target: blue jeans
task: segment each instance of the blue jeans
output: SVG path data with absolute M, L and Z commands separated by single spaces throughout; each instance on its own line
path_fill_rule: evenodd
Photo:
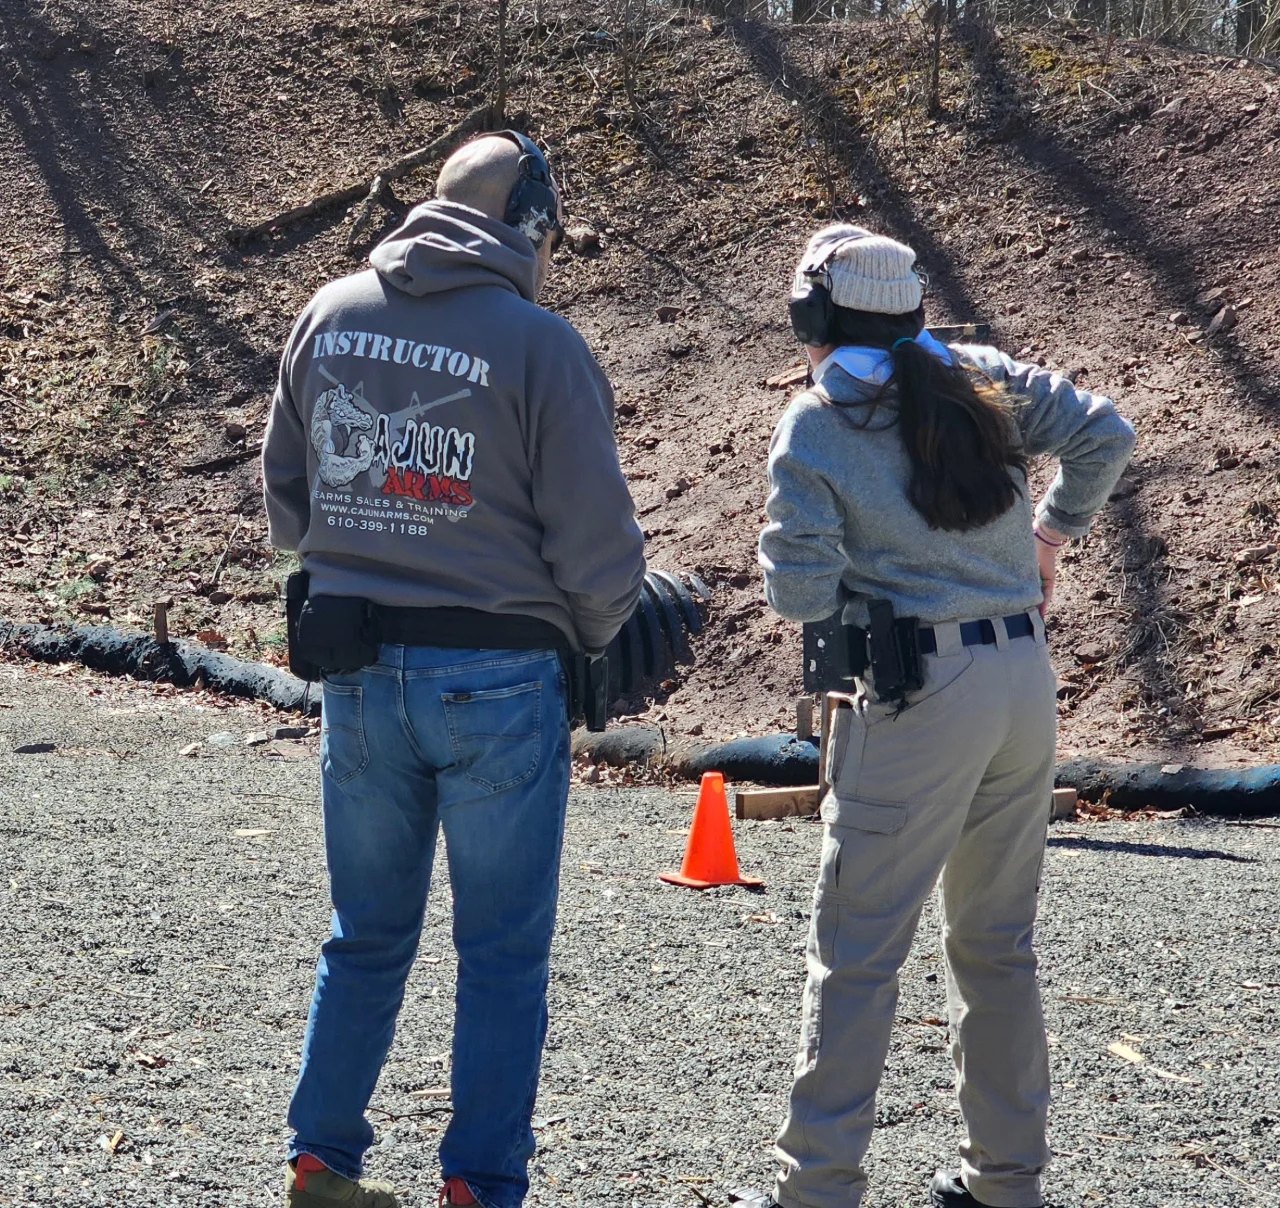
M 518 1208 L 528 1189 L 527 1164 L 536 1149 L 531 1124 L 547 1022 L 546 995 L 570 764 L 565 681 L 558 656 L 547 651 L 469 650 L 383 645 L 378 663 L 357 673 L 328 677 L 323 685 L 322 786 L 326 850 L 334 909 L 331 938 L 322 947 L 297 1084 L 287 1117 L 294 1134 L 289 1157 L 308 1152 L 345 1178 L 358 1178 L 374 1132 L 364 1116 L 390 1045 L 423 922 L 438 828 L 443 826 L 453 897 L 454 941 L 458 956 L 452 1071 L 453 1116 L 439 1150 L 443 1176 L 463 1178 L 485 1208 Z

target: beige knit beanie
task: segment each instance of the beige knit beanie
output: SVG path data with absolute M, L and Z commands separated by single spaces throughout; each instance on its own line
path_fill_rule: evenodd
M 894 315 L 915 312 L 921 304 L 923 292 L 921 281 L 914 268 L 916 257 L 913 249 L 892 239 L 849 224 L 837 224 L 818 231 L 809 241 L 797 275 L 797 285 L 805 274 L 819 273 L 824 263 L 832 301 L 838 306 L 855 310 Z

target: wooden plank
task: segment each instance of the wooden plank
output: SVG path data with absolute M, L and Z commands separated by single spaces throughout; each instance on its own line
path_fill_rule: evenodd
M 775 374 L 765 379 L 765 385 L 769 388 L 778 389 L 800 384 L 806 380 L 809 372 L 809 367 L 806 363 Z
M 1053 790 L 1052 798 L 1051 819 L 1055 820 L 1070 819 L 1075 817 L 1077 808 L 1077 790 L 1073 788 L 1062 788 Z
M 773 820 L 787 817 L 808 816 L 818 811 L 821 794 L 818 786 L 767 790 L 742 790 L 735 792 L 735 813 L 738 820 Z

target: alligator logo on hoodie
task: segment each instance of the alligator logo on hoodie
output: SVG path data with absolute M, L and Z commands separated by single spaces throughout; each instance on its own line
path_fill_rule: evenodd
M 311 420 L 311 441 L 319 462 L 319 477 L 329 487 L 347 487 L 358 475 L 369 470 L 374 461 L 374 440 L 369 434 L 375 426 L 375 415 L 365 408 L 367 404 L 361 383 L 353 393 L 340 383 L 317 397 Z

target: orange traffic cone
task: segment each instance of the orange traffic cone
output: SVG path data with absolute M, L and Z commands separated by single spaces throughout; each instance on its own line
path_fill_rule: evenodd
M 723 775 L 718 772 L 708 772 L 703 775 L 693 821 L 681 870 L 660 873 L 660 879 L 668 883 L 701 889 L 719 885 L 762 886 L 763 880 L 741 876 L 738 865 L 731 826 Z

